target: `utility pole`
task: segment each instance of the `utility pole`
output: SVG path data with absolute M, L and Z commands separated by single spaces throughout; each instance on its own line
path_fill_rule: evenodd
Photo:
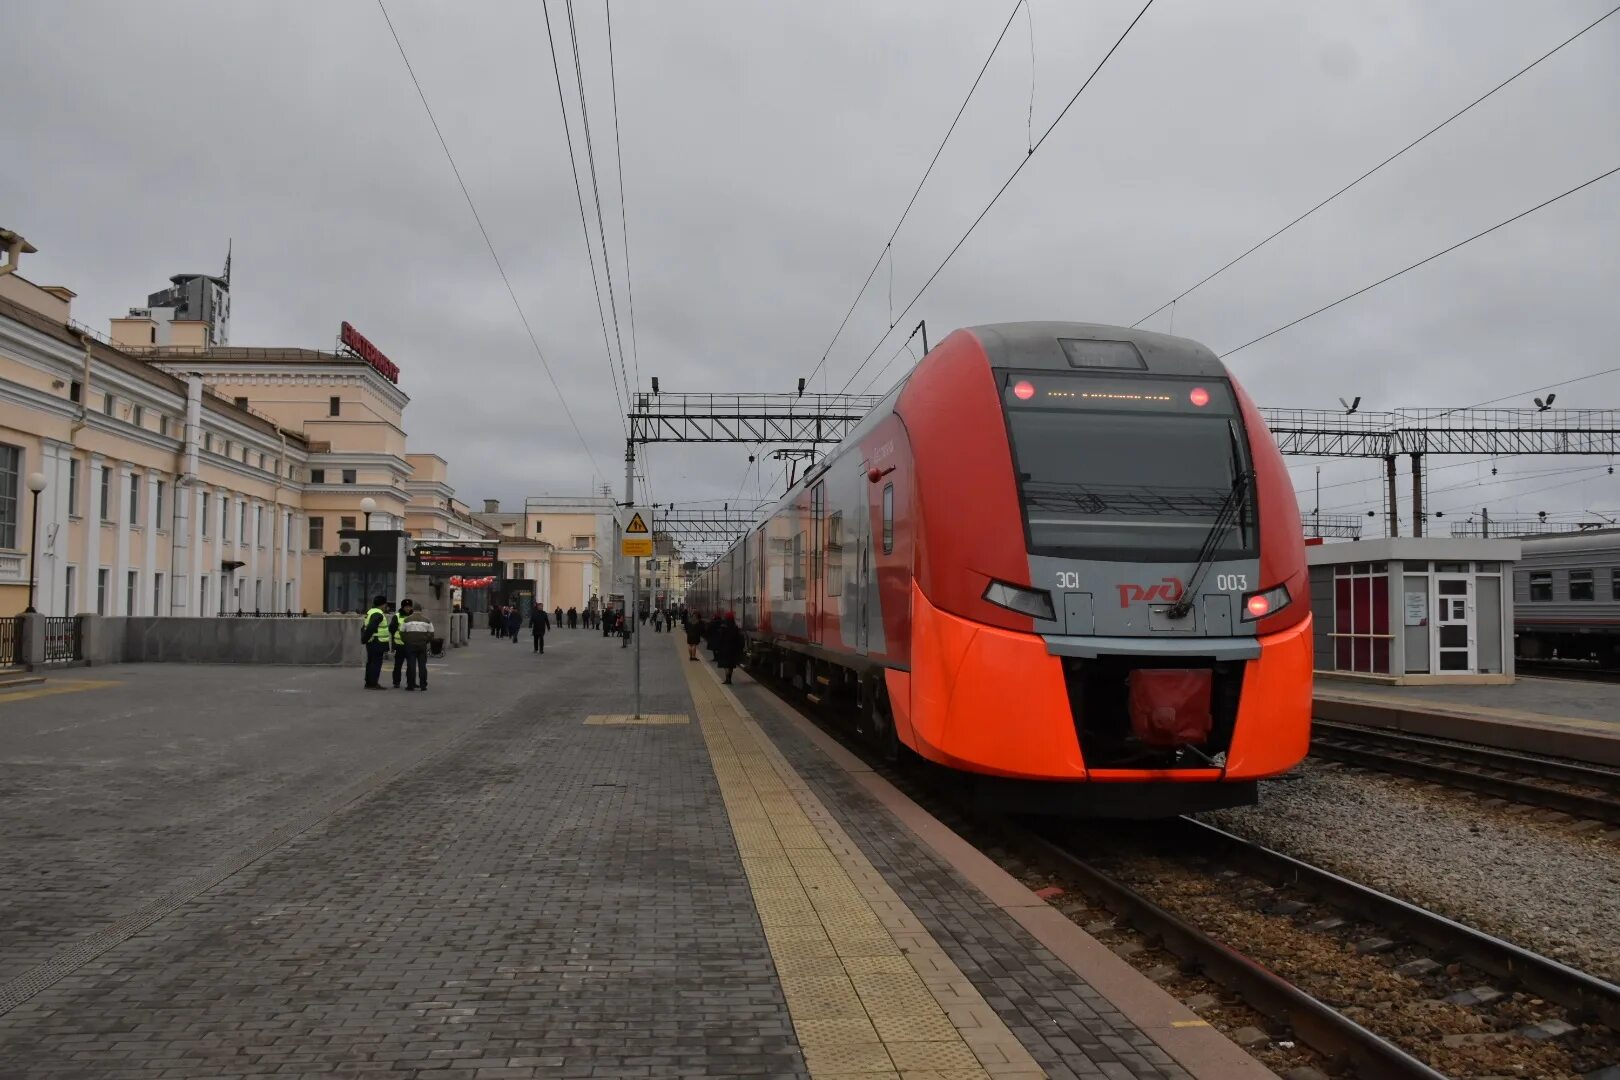
M 1388 516 L 1388 535 L 1392 538 L 1399 536 L 1398 523 L 1397 478 L 1396 456 L 1392 454 L 1385 457 L 1387 486 Z
M 640 719 L 641 677 L 641 635 L 638 624 L 639 616 L 639 598 L 640 556 L 632 559 L 632 581 L 630 593 L 630 603 L 626 612 L 627 626 L 634 642 L 633 674 L 634 718 Z M 633 439 L 628 439 L 625 457 L 626 464 L 625 479 L 625 505 L 628 510 L 635 506 L 634 489 L 635 445 Z
M 1482 534 L 1482 538 L 1489 539 L 1489 530 L 1490 522 L 1488 508 L 1481 508 Z
M 1412 474 L 1413 535 L 1421 538 L 1424 534 L 1425 515 L 1423 507 L 1422 454 L 1415 452 L 1411 454 Z

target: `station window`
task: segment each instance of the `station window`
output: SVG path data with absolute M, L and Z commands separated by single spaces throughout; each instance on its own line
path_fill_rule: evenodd
M 345 469 L 341 471 L 341 483 L 351 485 L 357 483 L 357 471 L 353 469 Z
M 112 500 L 111 495 L 111 484 L 112 470 L 104 466 L 100 469 L 99 502 L 99 520 L 106 522 L 111 521 Z
M 892 483 L 885 485 L 882 494 L 882 549 L 885 554 L 892 553 L 894 545 L 894 487 Z
M 138 404 L 132 406 L 130 421 L 134 426 L 140 427 L 144 427 L 144 407 Z
M 311 469 L 309 472 L 309 483 L 322 484 L 326 482 L 324 469 Z
M 21 448 L 3 445 L 0 449 L 0 547 L 17 548 L 18 521 L 19 475 L 21 471 L 22 453 Z
M 342 516 L 340 519 L 340 530 L 345 531 L 352 531 L 356 529 L 356 518 L 352 516 Z
M 1611 570 L 1611 598 L 1620 602 L 1620 569 Z
M 139 526 L 139 512 L 140 490 L 142 479 L 140 474 L 131 473 L 129 479 L 129 492 L 128 523 L 132 526 Z
M 337 396 L 333 396 L 329 398 L 329 416 L 340 416 L 341 398 Z
M 201 536 L 207 538 L 209 534 L 210 493 L 202 491 L 199 520 Z M 199 613 L 206 608 L 206 601 L 203 608 L 199 609 Z M 204 594 L 206 597 L 206 581 L 204 587 Z
M 1570 601 L 1591 601 L 1595 599 L 1594 574 L 1592 570 L 1571 570 L 1569 574 Z
M 233 398 L 233 402 L 236 407 L 244 410 L 248 408 L 249 400 L 246 396 L 237 396 Z
M 1550 571 L 1534 571 L 1529 574 L 1529 598 L 1531 602 L 1550 602 L 1552 598 L 1552 575 Z
M 69 465 L 68 512 L 70 517 L 79 517 L 79 499 L 81 476 L 81 462 L 75 458 L 70 458 Z

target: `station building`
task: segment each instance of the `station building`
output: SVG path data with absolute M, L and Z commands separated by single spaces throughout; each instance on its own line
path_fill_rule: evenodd
M 106 337 L 73 320 L 71 289 L 34 284 L 17 272 L 22 257 L 36 250 L 13 231 L 0 230 L 6 261 L 0 265 L 0 615 L 16 614 L 27 605 L 30 551 L 36 554 L 35 608 L 46 615 L 209 615 L 325 611 L 327 559 L 351 554 L 340 534 L 360 529 L 400 530 L 435 539 L 488 539 L 491 531 L 456 500 L 444 458 L 408 452 L 402 413 L 410 400 L 398 384 L 399 370 L 345 323 L 343 349 L 247 348 L 229 345 L 229 274 L 174 276 L 171 288 L 113 321 Z M 38 535 L 29 544 L 35 506 L 26 480 L 36 472 L 45 478 L 38 499 Z M 368 498 L 376 505 L 368 520 L 361 503 Z
M 527 497 L 522 511 L 503 511 L 498 500 L 485 500 L 483 511 L 472 516 L 499 544 L 499 556 L 507 581 L 532 585 L 533 601 L 549 610 L 556 608 L 585 610 L 605 602 L 613 569 L 611 547 L 615 534 L 615 503 L 610 496 L 547 496 Z

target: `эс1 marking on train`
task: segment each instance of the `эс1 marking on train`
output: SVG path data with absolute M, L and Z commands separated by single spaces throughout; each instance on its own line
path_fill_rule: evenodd
M 863 727 L 879 741 L 963 774 L 980 798 L 1004 809 L 1109 816 L 1152 817 L 1254 802 L 1257 780 L 1287 771 L 1307 754 L 1311 700 L 1311 619 L 1303 539 L 1296 501 L 1279 451 L 1252 402 L 1210 349 L 1188 339 L 1101 325 L 1031 321 L 960 329 L 938 344 L 836 448 L 792 486 L 752 529 L 697 579 L 687 602 L 702 615 L 734 610 L 756 660 L 807 686 L 817 684 L 859 706 Z

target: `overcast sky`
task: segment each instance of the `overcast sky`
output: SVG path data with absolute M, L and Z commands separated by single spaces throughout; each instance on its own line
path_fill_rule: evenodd
M 7 89 L 0 110 L 0 220 L 39 246 L 24 273 L 76 289 L 75 316 L 98 329 L 178 272 L 217 272 L 234 238 L 232 344 L 327 347 L 349 319 L 401 366 L 411 449 L 441 453 L 464 500 L 586 492 L 597 474 L 622 487 L 623 433 L 588 264 L 541 5 L 527 2 L 389 0 L 388 9 L 538 340 L 587 439 L 588 458 L 540 366 L 375 4 L 18 0 L 6 5 Z M 617 2 L 611 8 L 636 331 L 631 347 L 604 7 L 578 0 L 577 28 L 627 367 L 671 390 L 788 390 L 816 365 L 1012 8 L 1008 2 Z M 1033 317 L 1131 324 L 1607 10 L 1610 2 L 1159 0 L 851 389 L 861 389 L 921 317 L 935 340 L 956 326 Z M 1231 358 L 1232 370 L 1262 405 L 1320 407 L 1360 394 L 1364 409 L 1465 405 L 1620 364 L 1620 175 Z M 1620 163 L 1620 14 L 1325 210 L 1176 306 L 1173 329 L 1223 352 Z M 1033 130 L 1037 139 L 1139 8 L 1141 0 L 1034 0 L 1019 14 L 893 249 L 894 311 L 905 306 L 1028 148 L 1033 18 Z M 1494 515 L 1620 510 L 1620 480 L 1602 459 L 1516 459 L 1435 472 L 1430 505 L 1461 514 L 1485 504 Z M 780 474 L 747 472 L 747 448 L 654 446 L 647 461 L 656 501 L 712 505 L 769 490 Z M 888 330 L 890 277 L 885 264 L 831 355 L 829 389 L 837 389 Z M 1364 511 L 1378 499 L 1377 463 L 1323 463 L 1323 510 Z M 550 5 L 596 259 L 601 261 L 565 8 Z M 1620 406 L 1620 375 L 1570 386 L 1558 404 Z M 1315 460 L 1298 459 L 1294 474 L 1308 512 Z M 910 361 L 903 354 L 872 389 L 886 389 Z

